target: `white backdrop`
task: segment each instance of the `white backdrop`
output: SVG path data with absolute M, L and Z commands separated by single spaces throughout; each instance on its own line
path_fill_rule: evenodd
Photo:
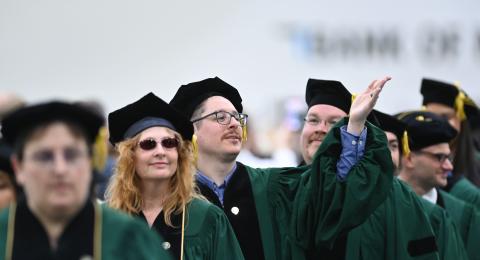
M 271 1 L 158 1 L 84 0 L 80 1 L 58 0 L 0 0 L 0 91 L 15 91 L 29 101 L 45 100 L 53 97 L 70 99 L 96 98 L 105 104 L 107 112 L 118 108 L 152 91 L 168 101 L 180 85 L 217 75 L 238 88 L 244 99 L 244 106 L 255 119 L 259 129 L 266 129 L 274 125 L 276 106 L 280 100 L 292 95 L 303 96 L 306 82 L 309 77 L 340 80 L 353 92 L 361 91 L 374 78 L 390 75 L 394 78 L 382 95 L 378 107 L 388 113 L 418 107 L 421 101 L 418 88 L 422 77 L 426 76 L 451 81 L 460 81 L 469 94 L 478 101 L 480 94 L 480 14 L 480 1 L 409 0 L 401 1 L 366 0 L 362 1 Z

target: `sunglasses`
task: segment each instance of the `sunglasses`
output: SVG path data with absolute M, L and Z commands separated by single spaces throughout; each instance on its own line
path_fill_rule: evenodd
M 165 149 L 170 149 L 177 148 L 179 144 L 179 141 L 175 138 L 168 138 L 168 137 L 160 140 L 160 142 L 157 142 L 157 140 L 150 138 L 143 140 L 138 143 L 139 147 L 143 150 L 148 151 L 156 148 L 158 143 Z

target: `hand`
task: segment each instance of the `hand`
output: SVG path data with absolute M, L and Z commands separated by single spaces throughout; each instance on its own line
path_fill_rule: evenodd
M 350 111 L 350 115 L 348 124 L 347 131 L 355 135 L 359 135 L 364 128 L 367 117 L 374 107 L 378 99 L 380 93 L 385 85 L 385 84 L 392 78 L 388 76 L 380 80 L 375 80 L 370 84 L 366 90 L 357 96 L 351 106 Z

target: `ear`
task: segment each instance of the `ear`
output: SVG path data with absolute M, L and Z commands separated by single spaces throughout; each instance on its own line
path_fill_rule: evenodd
M 25 177 L 21 168 L 22 168 L 21 164 L 17 157 L 14 155 L 13 154 L 10 158 L 11 164 L 15 174 L 15 178 L 17 183 L 22 186 L 23 186 L 25 179 Z
M 410 153 L 407 155 L 402 156 L 402 167 L 404 167 L 408 169 L 414 168 L 414 164 L 412 156 L 412 153 Z

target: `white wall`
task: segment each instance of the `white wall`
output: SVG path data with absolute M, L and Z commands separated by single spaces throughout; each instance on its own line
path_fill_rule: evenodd
M 449 1 L 427 0 L 384 1 L 376 0 L 352 1 L 211 1 L 84 0 L 80 1 L 56 0 L 0 0 L 0 90 L 15 91 L 31 102 L 55 97 L 73 99 L 94 97 L 103 102 L 110 111 L 133 101 L 149 91 L 153 91 L 168 101 L 180 85 L 217 75 L 238 88 L 243 96 L 245 106 L 261 129 L 266 129 L 273 124 L 276 103 L 290 94 L 303 96 L 306 82 L 309 77 L 340 80 L 354 92 L 360 91 L 375 78 L 390 75 L 394 78 L 382 95 L 377 107 L 389 113 L 420 106 L 419 90 L 420 79 L 425 76 L 452 81 L 460 81 L 469 94 L 478 100 L 480 96 L 480 21 L 478 1 Z M 374 45 L 388 38 L 393 44 L 384 49 L 376 48 L 369 54 L 366 47 L 368 36 L 374 37 Z M 325 45 L 320 45 L 319 36 L 324 36 Z

